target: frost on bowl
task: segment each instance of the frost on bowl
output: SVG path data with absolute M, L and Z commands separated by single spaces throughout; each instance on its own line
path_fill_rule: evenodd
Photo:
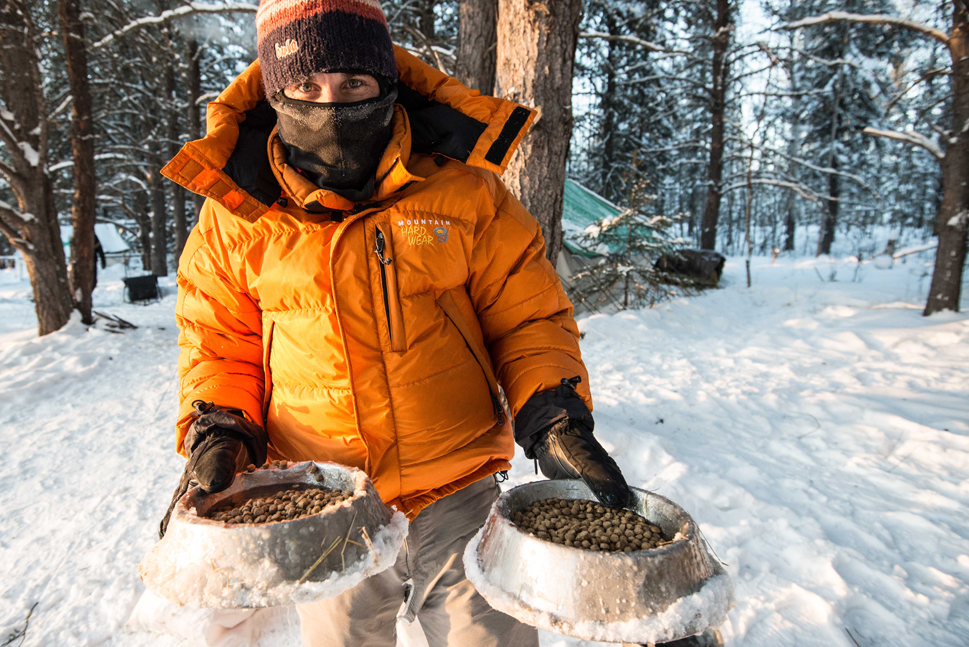
M 282 606 L 334 597 L 356 586 L 361 581 L 392 566 L 408 532 L 407 517 L 384 504 L 364 471 L 332 463 L 288 463 L 285 469 L 270 469 L 240 474 L 226 491 L 207 496 L 194 487 L 175 505 L 166 535 L 148 553 L 138 569 L 144 583 L 153 592 L 179 604 L 200 608 L 248 608 Z M 295 487 L 322 487 L 352 491 L 352 497 L 315 515 L 275 523 L 232 525 L 204 517 L 219 506 Z
M 720 563 L 710 553 L 692 518 L 671 500 L 634 488 L 636 502 L 630 509 L 662 529 L 663 534 L 674 538 L 672 543 L 659 548 L 630 552 L 594 552 L 552 543 L 525 533 L 512 523 L 514 514 L 534 502 L 551 498 L 595 500 L 587 486 L 580 481 L 557 480 L 529 483 L 505 492 L 494 504 L 488 519 L 466 548 L 464 561 L 467 577 L 491 606 L 527 624 L 572 637 L 605 642 L 651 643 L 676 640 L 721 625 L 734 601 L 733 585 Z

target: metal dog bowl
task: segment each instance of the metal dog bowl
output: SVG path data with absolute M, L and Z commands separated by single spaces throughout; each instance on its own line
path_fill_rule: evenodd
M 508 490 L 495 502 L 484 526 L 469 544 L 463 557 L 468 578 L 491 606 L 529 625 L 582 639 L 609 642 L 648 643 L 677 640 L 720 625 L 733 604 L 733 585 L 718 560 L 712 557 L 692 518 L 671 500 L 634 487 L 635 502 L 629 509 L 661 528 L 664 535 L 675 538 L 673 543 L 659 548 L 625 553 L 596 552 L 554 544 L 522 531 L 511 522 L 514 514 L 536 501 L 552 498 L 596 500 L 582 480 L 537 481 Z
M 286 469 L 264 469 L 238 475 L 227 490 L 207 496 L 197 488 L 190 489 L 174 508 L 165 537 L 150 551 L 138 569 L 144 583 L 152 591 L 179 604 L 202 608 L 251 608 L 289 605 L 337 596 L 366 578 L 392 566 L 407 534 L 408 524 L 404 514 L 392 511 L 381 499 L 363 471 L 332 463 L 288 463 Z M 232 504 L 296 487 L 308 489 L 323 487 L 353 491 L 351 499 L 326 508 L 318 514 L 294 520 L 260 524 L 229 524 L 203 517 L 213 509 L 228 503 Z

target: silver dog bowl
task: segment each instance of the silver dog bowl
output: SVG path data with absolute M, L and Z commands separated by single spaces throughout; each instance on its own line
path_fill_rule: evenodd
M 288 463 L 285 469 L 274 468 L 239 474 L 227 490 L 207 496 L 196 487 L 188 491 L 175 506 L 165 537 L 150 551 L 138 569 L 144 583 L 152 591 L 179 604 L 202 608 L 251 608 L 289 605 L 337 596 L 370 576 L 392 566 L 407 534 L 408 524 L 404 514 L 392 511 L 381 499 L 363 471 L 332 463 Z M 322 487 L 352 491 L 354 496 L 315 515 L 289 521 L 260 524 L 228 524 L 205 517 L 212 509 L 296 487 L 309 489 Z
M 684 510 L 666 498 L 634 487 L 635 503 L 629 508 L 660 528 L 674 542 L 659 548 L 625 553 L 595 552 L 552 543 L 519 530 L 511 520 L 516 512 L 541 499 L 596 500 L 583 481 L 557 480 L 528 483 L 506 492 L 494 503 L 488 520 L 468 546 L 463 557 L 468 578 L 492 607 L 532 626 L 583 639 L 610 642 L 649 643 L 676 640 L 721 625 L 733 603 L 733 585 L 719 562 L 712 557 L 693 520 Z

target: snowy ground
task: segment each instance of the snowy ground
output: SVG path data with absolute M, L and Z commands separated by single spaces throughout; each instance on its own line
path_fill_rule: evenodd
M 691 512 L 734 579 L 738 602 L 721 631 L 730 647 L 825 646 L 966 646 L 969 639 L 969 314 L 920 315 L 928 284 L 921 262 L 912 257 L 888 271 L 823 260 L 754 259 L 753 288 L 746 289 L 742 260 L 728 264 L 723 289 L 645 310 L 582 320 L 583 346 L 596 402 L 597 433 L 633 483 L 671 498 Z M 77 324 L 38 340 L 28 284 L 13 271 L 0 271 L 0 433 L 7 451 L 0 479 L 0 641 L 19 628 L 36 602 L 24 645 L 184 646 L 202 644 L 197 615 L 171 623 L 168 629 L 183 639 L 124 627 L 143 591 L 135 567 L 156 538 L 157 526 L 183 465 L 173 451 L 176 344 L 173 286 L 162 302 L 142 308 L 122 303 L 119 267 L 107 270 L 95 295 L 96 308 L 139 325 L 122 335 Z M 298 628 L 291 614 L 268 618 L 254 643 L 266 647 L 298 646 Z M 533 479 L 532 464 L 519 456 L 509 486 Z M 542 647 L 592 645 L 544 633 Z

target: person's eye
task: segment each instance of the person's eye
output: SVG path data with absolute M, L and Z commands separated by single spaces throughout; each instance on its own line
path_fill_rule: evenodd
M 298 85 L 298 91 L 302 93 L 307 94 L 314 92 L 316 88 L 314 84 L 307 81 L 305 81 Z
M 353 90 L 362 88 L 366 85 L 363 80 L 356 78 L 351 78 L 346 82 L 347 88 Z

